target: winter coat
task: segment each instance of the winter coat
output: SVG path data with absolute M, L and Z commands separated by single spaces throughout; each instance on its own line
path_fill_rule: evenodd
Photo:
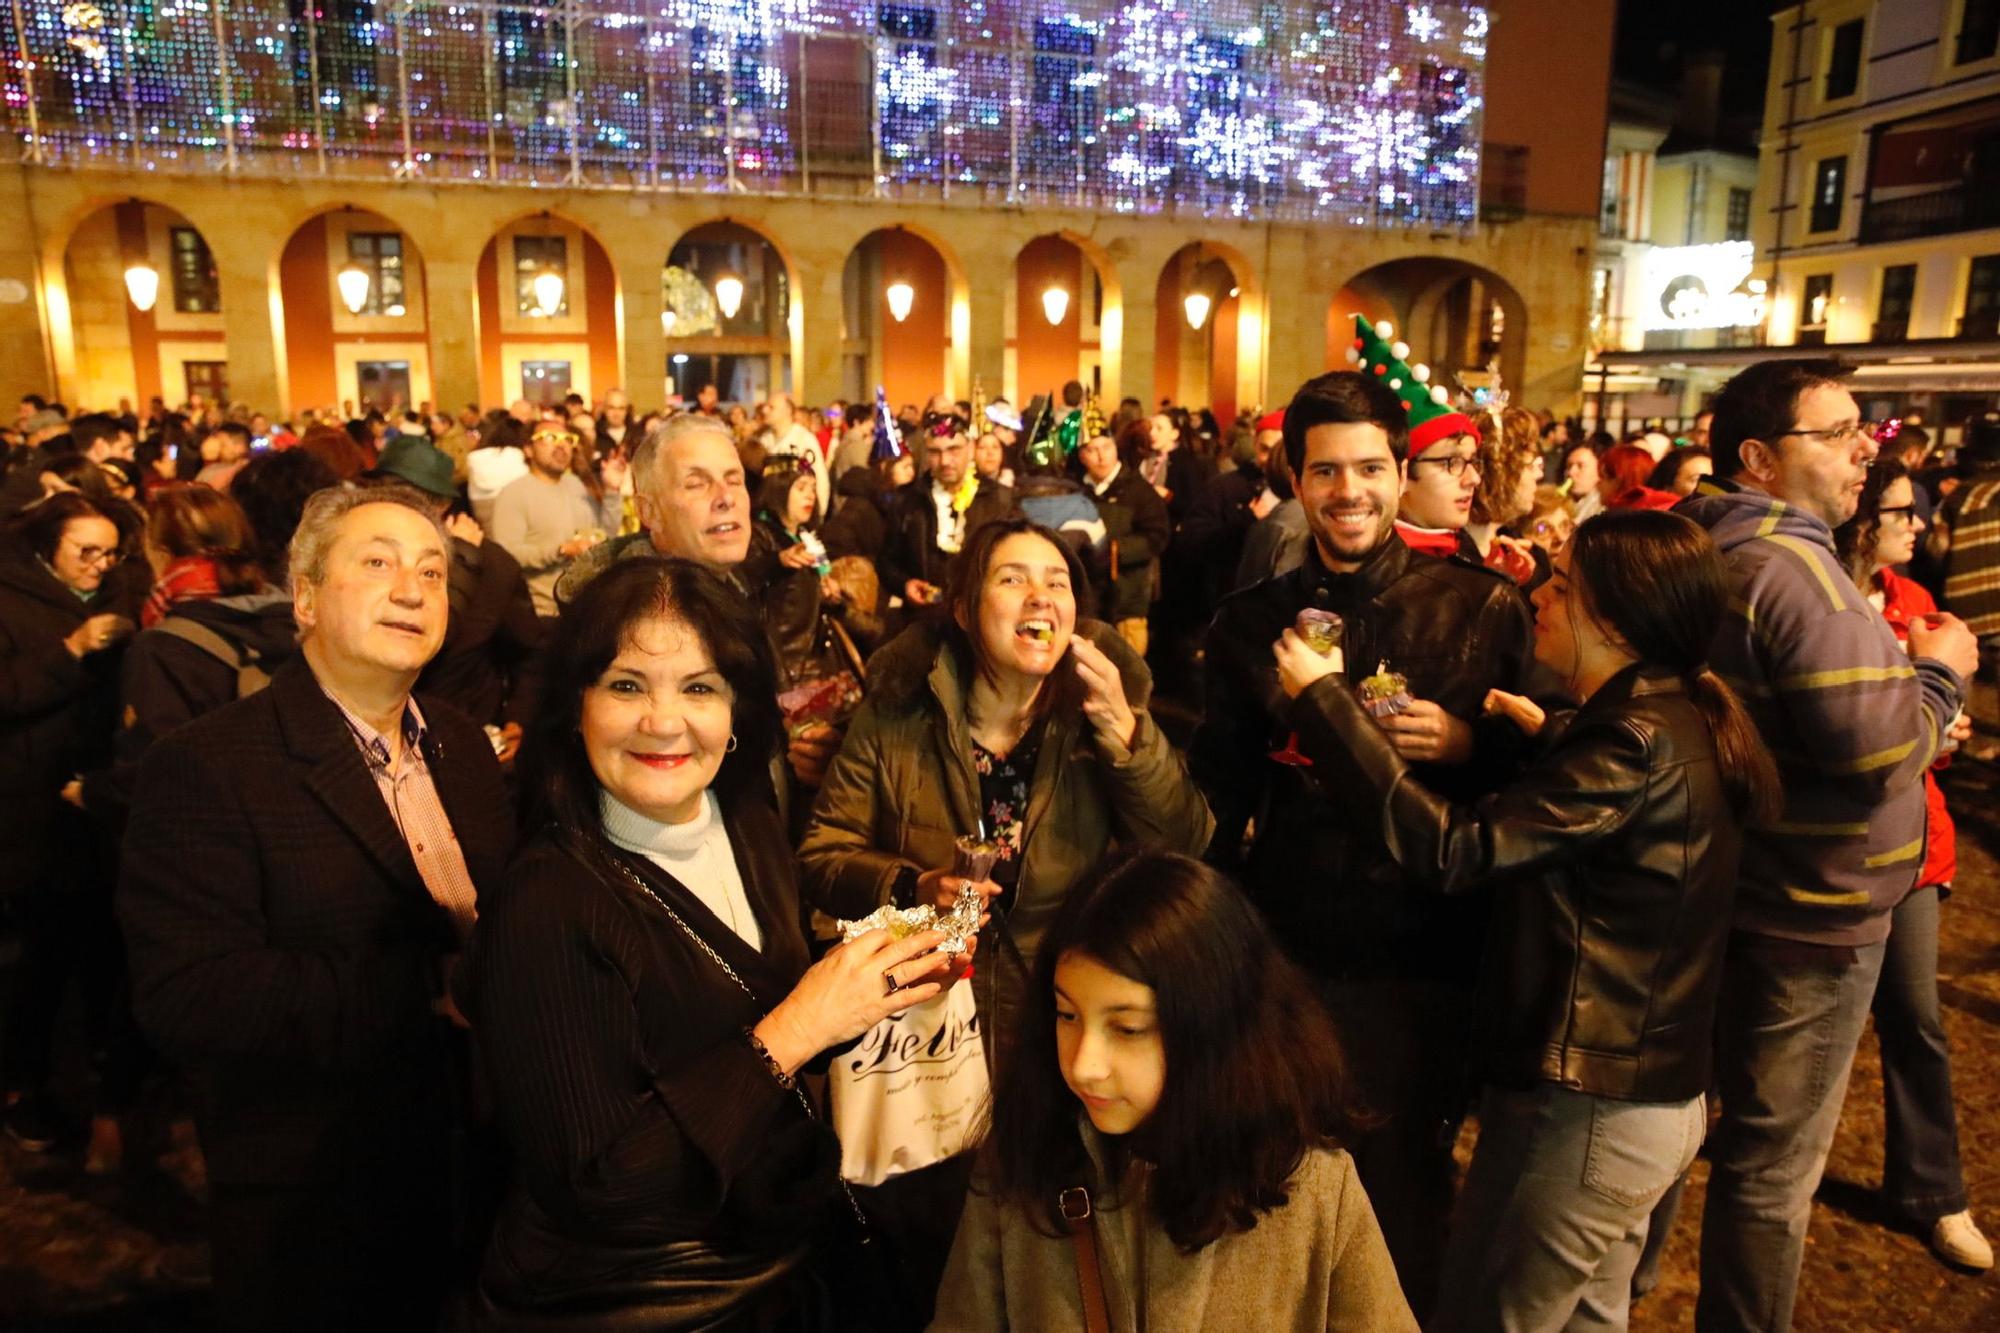
M 1785 804 L 1778 822 L 1755 830 L 1747 842 L 1735 926 L 1750 934 L 1832 946 L 1870 945 L 1888 937 L 1891 913 L 1914 886 L 1926 846 L 1924 778 L 1965 695 L 1965 682 L 1939 661 L 1909 658 L 1837 558 L 1831 531 L 1824 522 L 1769 495 L 1710 478 L 1675 510 L 1709 530 L 1731 571 L 1731 609 L 1711 653 L 1711 667 L 1737 690 L 1778 765 Z
M 1417 1328 L 1353 1161 L 1344 1150 L 1309 1151 L 1290 1181 L 1287 1202 L 1259 1216 L 1251 1230 L 1229 1233 L 1191 1256 L 1181 1252 L 1144 1205 L 1145 1164 L 1134 1161 L 1114 1191 L 1106 1187 L 1107 1164 L 1104 1140 L 1086 1125 L 1082 1131 L 1091 1166 L 1092 1225 L 1110 1328 L 1116 1333 L 1156 1330 L 1257 1330 L 1261 1333 L 1320 1333 L 1326 1329 L 1394 1333 Z M 1044 1234 L 1014 1205 L 994 1199 L 983 1177 L 974 1177 L 940 1289 L 932 1333 L 969 1333 L 997 1329 L 1082 1329 L 1085 1322 L 1074 1240 Z
M 804 896 L 813 906 L 836 918 L 858 919 L 886 902 L 901 869 L 949 869 L 956 837 L 978 828 L 980 804 L 967 712 L 971 667 L 941 626 L 925 622 L 906 631 L 870 660 L 870 690 L 828 772 L 799 852 Z M 976 995 L 989 1031 L 1005 1031 L 1042 937 L 1067 894 L 1114 844 L 1144 844 L 1197 856 L 1207 844 L 1214 821 L 1179 758 L 1146 709 L 1152 680 L 1143 662 L 1106 624 L 1082 620 L 1076 627 L 1116 665 L 1139 725 L 1128 758 L 1108 754 L 1079 709 L 1048 717 L 1030 787 L 1014 906 L 982 939 Z
M 929 474 L 922 474 L 897 492 L 897 505 L 890 518 L 892 525 L 877 562 L 886 594 L 902 597 L 907 582 L 916 578 L 944 588 L 953 556 L 937 547 L 938 515 Z M 973 498 L 964 515 L 963 535 L 966 542 L 985 522 L 1009 516 L 1017 510 L 1013 491 L 994 482 L 982 479 L 977 483 Z
M 418 689 L 445 699 L 481 725 L 513 721 L 526 722 L 531 708 L 530 690 L 524 687 L 531 664 L 547 637 L 547 624 L 536 615 L 533 599 L 517 559 L 490 538 L 477 545 L 454 536 L 449 581 L 450 614 L 444 643 L 420 676 Z
M 60 793 L 72 777 L 108 762 L 118 718 L 119 647 L 75 657 L 62 641 L 91 616 L 115 612 L 136 619 L 145 593 L 143 563 L 129 562 L 112 568 L 91 598 L 81 599 L 30 553 L 10 550 L 0 561 L 0 888 L 26 890 L 44 877 L 56 849 L 48 837 L 62 808 Z
M 1108 554 L 1103 578 L 1098 579 L 1099 614 L 1111 622 L 1145 617 L 1148 611 L 1156 566 L 1172 538 L 1173 531 L 1167 506 L 1135 468 L 1123 465 L 1101 494 L 1093 484 L 1086 487 L 1086 495 L 1094 500 L 1107 531 Z
M 1948 888 L 1956 878 L 1956 848 L 1955 827 L 1936 777 L 1937 770 L 1949 765 L 1949 755 L 1940 758 L 1924 776 L 1926 799 L 1926 855 L 1916 882 L 1919 888 L 1938 886 Z M 1906 649 L 1910 623 L 1936 613 L 1936 604 L 1930 593 L 1917 582 L 1885 569 L 1880 575 L 1885 602 L 1882 614 Z

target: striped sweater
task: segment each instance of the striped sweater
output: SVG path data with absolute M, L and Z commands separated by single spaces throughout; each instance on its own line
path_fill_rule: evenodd
M 1829 945 L 1861 945 L 1887 938 L 1890 912 L 1912 888 L 1925 856 L 1926 802 L 1923 779 L 1963 698 L 1964 682 L 1931 658 L 1912 661 L 1836 559 L 1831 531 L 1821 520 L 1761 492 L 1709 480 L 1676 510 L 1708 529 L 1730 568 L 1733 587 L 1731 610 L 1711 654 L 1711 667 L 1738 690 L 1778 764 L 1785 801 L 1781 817 L 1747 837 L 1735 926 L 1748 933 Z
M 1946 563 L 1945 597 L 1947 606 L 1981 637 L 2000 633 L 2000 467 L 1986 466 L 1964 482 L 1945 507 L 1941 518 L 1951 533 Z

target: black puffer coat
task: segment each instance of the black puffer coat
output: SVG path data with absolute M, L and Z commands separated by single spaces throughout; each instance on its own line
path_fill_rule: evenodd
M 143 567 L 132 562 L 113 568 L 93 596 L 81 599 L 33 555 L 10 547 L 0 558 L 0 868 L 0 891 L 28 890 L 47 876 L 55 850 L 49 838 L 62 812 L 60 792 L 72 777 L 107 762 L 119 716 L 120 648 L 101 650 L 78 660 L 62 642 L 89 617 L 112 612 L 135 618 L 145 590 Z

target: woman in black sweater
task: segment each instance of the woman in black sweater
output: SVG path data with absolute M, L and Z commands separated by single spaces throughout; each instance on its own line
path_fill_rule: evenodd
M 589 1328 L 815 1329 L 833 1317 L 821 1262 L 853 1217 L 837 1177 L 839 1146 L 794 1078 L 817 1055 L 942 989 L 936 932 L 898 941 L 879 931 L 836 949 L 810 968 L 791 854 L 769 786 L 770 761 L 781 735 L 770 649 L 752 608 L 717 575 L 690 561 L 623 561 L 585 587 L 554 634 L 540 704 L 521 760 L 531 840 L 499 892 L 482 901 L 460 988 L 517 1168 L 481 1276 L 476 1305 L 486 1326 Z

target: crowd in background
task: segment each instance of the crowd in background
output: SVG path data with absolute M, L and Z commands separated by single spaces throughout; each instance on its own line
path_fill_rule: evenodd
M 1991 1267 L 1965 1191 L 1936 984 L 1938 914 L 1956 873 L 1950 814 L 1933 772 L 1965 741 L 1969 681 L 2000 666 L 2000 414 L 1952 425 L 1862 422 L 1836 365 L 1751 369 L 1682 433 L 1599 434 L 1501 401 L 1416 420 L 1367 374 L 1319 376 L 1272 410 L 1100 404 L 1078 383 L 1032 402 L 723 404 L 715 391 L 642 412 L 622 392 L 500 409 L 264 412 L 213 403 L 81 411 L 29 396 L 6 429 L 0 565 L 0 908 L 21 946 L 0 1039 L 5 1130 L 29 1152 L 77 1150 L 96 1173 L 160 1151 L 146 1090 L 186 1097 L 208 1162 L 217 1312 L 226 1327 L 544 1327 L 1064 1327 L 1619 1327 L 1647 1288 L 1696 1147 L 1711 1141 L 1701 1326 L 1787 1327 L 1809 1206 L 1867 1012 L 1883 1045 L 1889 1195 L 1948 1263 Z M 873 1186 L 843 1186 L 814 1081 L 862 1033 L 957 984 L 972 988 L 995 1076 L 986 1145 Z M 972 966 L 881 931 L 829 950 L 831 921 L 976 895 L 983 913 Z M 60 1013 L 75 990 L 92 1076 L 84 1115 L 55 1093 Z M 995 857 L 984 879 L 952 874 L 955 837 L 977 833 Z M 1474 1106 L 1481 1135 L 1461 1186 L 1450 1147 Z M 1305 644 L 1306 611 L 1340 627 L 1332 654 Z

